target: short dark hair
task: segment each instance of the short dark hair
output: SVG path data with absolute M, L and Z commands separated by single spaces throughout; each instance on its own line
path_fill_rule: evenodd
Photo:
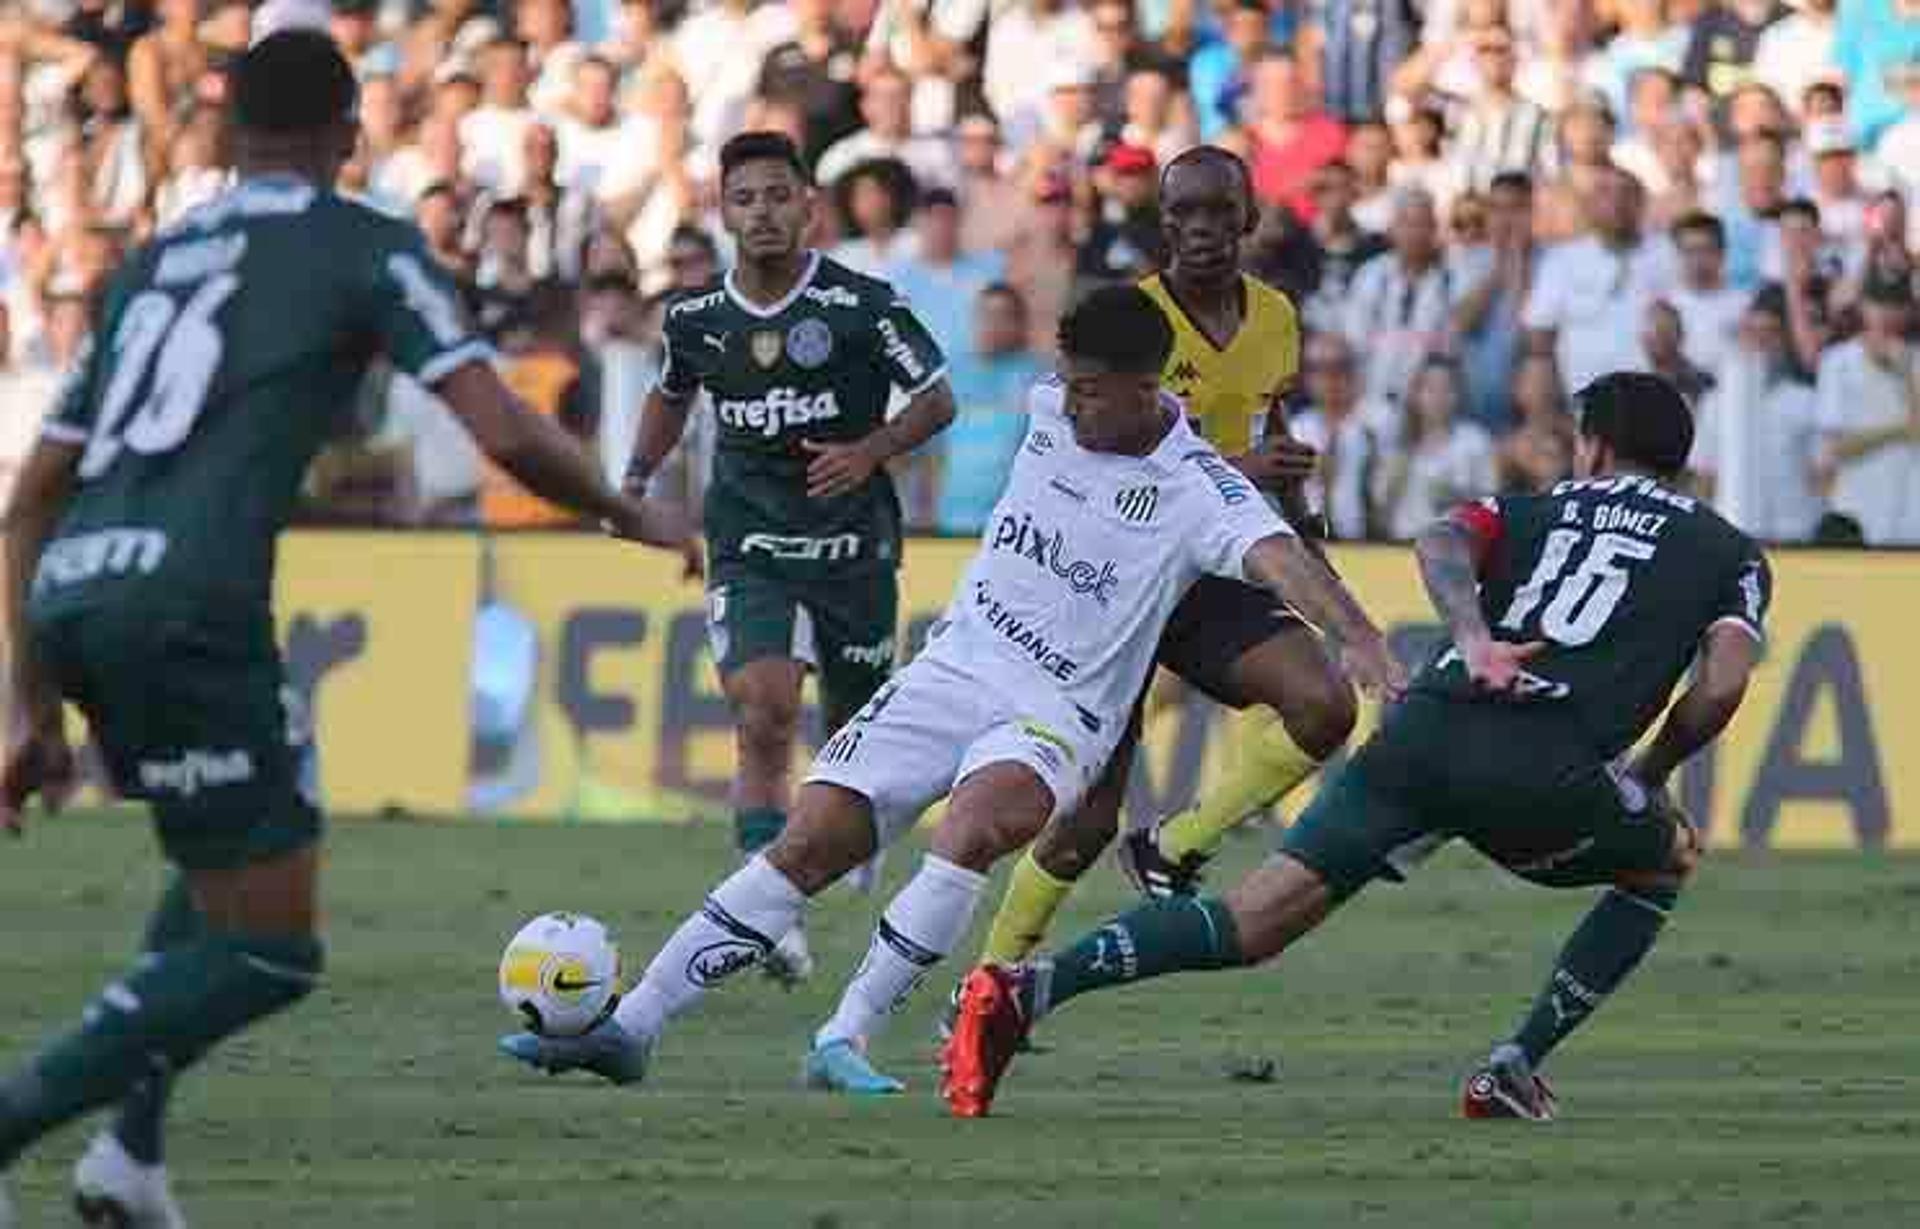
M 287 135 L 314 133 L 336 125 L 353 124 L 358 102 L 358 86 L 352 69 L 327 32 L 310 29 L 287 29 L 268 36 L 242 54 L 232 68 L 232 116 L 237 127 L 259 132 Z
M 924 210 L 936 207 L 958 208 L 960 203 L 956 193 L 950 189 L 942 186 L 935 186 L 924 191 L 919 198 L 919 207 Z
M 668 244 L 669 248 L 681 244 L 692 244 L 701 248 L 708 257 L 717 261 L 719 257 L 719 248 L 713 236 L 701 225 L 694 223 L 682 223 L 675 226 L 670 234 Z
M 1153 299 L 1135 285 L 1104 285 L 1088 292 L 1061 317 L 1058 329 L 1059 349 L 1068 357 L 1093 361 L 1113 371 L 1155 375 L 1163 369 L 1174 345 L 1174 333 L 1167 319 Z
M 1663 478 L 1670 478 L 1683 471 L 1691 454 L 1694 436 L 1693 415 L 1684 397 L 1672 384 L 1660 376 L 1647 372 L 1617 371 L 1595 378 L 1574 396 L 1580 411 L 1580 433 L 1610 446 L 1620 460 Z
M 720 150 L 720 178 L 723 185 L 736 169 L 749 163 L 767 161 L 779 162 L 787 166 L 804 182 L 812 181 L 798 148 L 787 135 L 772 131 L 751 131 L 741 133 L 728 140 Z
M 1821 213 L 1817 202 L 1807 197 L 1796 197 L 1788 200 L 1779 207 L 1776 216 L 1777 220 L 1795 216 L 1802 217 L 1817 226 L 1821 223 Z
M 1244 159 L 1232 151 L 1218 145 L 1202 144 L 1187 148 L 1168 161 L 1161 174 L 1160 189 L 1163 193 L 1167 182 L 1176 169 L 1182 166 L 1209 162 L 1228 166 L 1237 177 L 1248 205 L 1252 206 L 1257 202 L 1251 171 Z
M 1489 192 L 1501 190 L 1515 191 L 1530 196 L 1535 188 L 1531 175 L 1524 171 L 1508 170 L 1496 174 L 1489 183 Z
M 1724 252 L 1726 248 L 1726 230 L 1723 222 L 1715 216 L 1699 210 L 1693 210 L 1683 215 L 1672 224 L 1671 234 L 1676 241 L 1685 234 L 1696 233 L 1707 236 L 1720 251 Z

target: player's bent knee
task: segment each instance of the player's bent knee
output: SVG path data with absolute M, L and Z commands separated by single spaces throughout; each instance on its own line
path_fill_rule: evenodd
M 871 804 L 863 795 L 837 785 L 814 781 L 801 789 L 788 824 L 764 855 L 768 862 L 807 896 L 813 896 L 874 855 L 876 844 Z
M 1317 760 L 1325 760 L 1343 747 L 1351 736 L 1358 720 L 1357 696 L 1350 682 L 1328 662 L 1323 662 L 1323 669 L 1316 671 L 1300 671 L 1274 707 L 1289 735 L 1299 747 Z
M 985 872 L 1000 858 L 1026 845 L 1042 832 L 1055 806 L 1052 792 L 1035 772 L 1021 763 L 993 763 L 968 776 L 954 789 L 947 813 L 933 837 L 933 853 L 970 870 Z

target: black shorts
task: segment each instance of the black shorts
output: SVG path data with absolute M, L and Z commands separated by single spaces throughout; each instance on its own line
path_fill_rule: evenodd
M 1230 667 L 1247 651 L 1304 622 L 1300 615 L 1269 589 L 1210 575 L 1195 582 L 1171 615 L 1157 649 L 1157 661 L 1218 703 L 1237 709 L 1248 706 L 1250 698 L 1239 695 L 1230 680 Z

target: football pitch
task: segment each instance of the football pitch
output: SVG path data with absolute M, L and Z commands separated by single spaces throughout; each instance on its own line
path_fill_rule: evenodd
M 950 1121 L 935 1095 L 929 1025 L 947 981 L 939 974 L 874 1050 L 880 1066 L 909 1080 L 905 1098 L 850 1102 L 796 1089 L 803 1045 L 864 948 L 876 901 L 836 891 L 814 912 L 820 977 L 791 995 L 749 976 L 713 996 L 669 1034 L 642 1089 L 534 1076 L 495 1056 L 494 1038 L 511 1023 L 493 991 L 501 944 L 527 915 L 559 907 L 592 913 L 616 928 L 632 971 L 732 860 L 722 828 L 678 829 L 337 822 L 325 876 L 331 963 L 325 989 L 297 1011 L 224 1048 L 182 1084 L 169 1145 L 176 1187 L 196 1228 L 654 1225 L 833 1227 L 1273 1225 L 1486 1226 L 1912 1226 L 1920 1223 L 1920 858 L 1719 854 L 1710 860 L 1649 965 L 1551 1064 L 1564 1118 L 1551 1126 L 1461 1123 L 1455 1108 L 1461 1072 L 1517 1017 L 1590 896 L 1526 888 L 1464 855 L 1444 855 L 1406 887 L 1373 889 L 1278 965 L 1254 974 L 1193 975 L 1075 1002 L 1041 1032 L 1049 1051 L 1018 1060 L 991 1120 Z M 12 1065 L 44 1030 L 65 1025 L 127 957 L 162 880 L 144 824 L 123 812 L 38 821 L 26 842 L 0 849 L 0 896 L 7 904 L 5 1064 Z M 14 1175 L 25 1226 L 63 1224 L 67 1169 L 85 1137 L 73 1129 L 43 1144 Z M 1127 904 L 1118 876 L 1103 865 L 1068 910 L 1066 933 Z M 1260 856 L 1261 839 L 1232 845 L 1222 877 Z M 896 886 L 918 855 L 901 848 L 887 867 Z

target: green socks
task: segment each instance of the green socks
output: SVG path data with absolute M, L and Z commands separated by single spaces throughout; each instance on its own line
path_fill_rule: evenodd
M 320 943 L 308 938 L 273 939 L 210 935 L 143 960 L 131 975 L 109 985 L 86 1011 L 81 1027 L 54 1041 L 33 1060 L 0 1083 L 0 1169 L 8 1165 L 42 1134 L 88 1111 L 120 1100 L 157 1073 L 178 1072 L 193 1063 L 218 1041 L 306 996 L 313 988 L 322 963 Z
M 1039 966 L 1042 974 L 1035 982 L 1037 1002 L 1028 1005 L 1035 1018 L 1080 994 L 1177 972 L 1236 968 L 1246 963 L 1240 949 L 1236 926 L 1225 903 L 1217 898 L 1176 900 L 1146 904 L 1101 926 Z
M 735 813 L 734 822 L 737 847 L 742 854 L 749 857 L 774 842 L 779 836 L 785 826 L 785 814 L 780 808 L 744 808 Z
M 145 1165 L 160 1165 L 164 1156 L 163 1132 L 165 1115 L 172 1084 L 171 1072 L 157 1066 L 149 1077 L 136 1085 L 123 1101 L 113 1131 L 131 1158 Z M 176 872 L 149 922 L 142 951 L 150 957 L 199 939 L 204 929 L 184 877 Z
M 1513 1039 L 1535 1066 L 1595 1011 L 1603 1000 L 1625 980 L 1652 947 L 1679 895 L 1677 888 L 1609 889 L 1590 911 L 1564 947 L 1549 980 Z

